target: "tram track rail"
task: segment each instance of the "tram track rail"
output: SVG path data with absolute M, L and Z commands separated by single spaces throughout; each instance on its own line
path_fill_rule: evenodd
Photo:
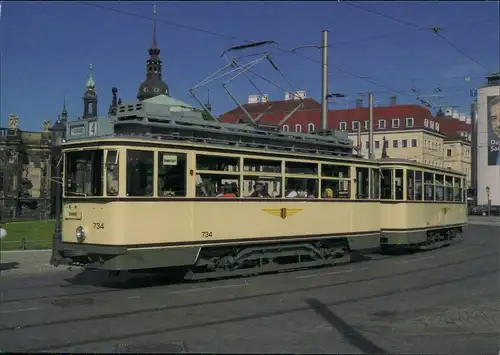
M 135 289 L 133 288 L 140 289 L 154 287 L 164 287 L 183 284 L 204 283 L 215 282 L 213 278 L 176 281 L 169 283 L 169 276 L 163 277 L 159 274 L 152 274 L 140 275 L 140 274 L 125 281 L 120 282 L 109 279 L 103 283 L 81 284 L 67 284 L 61 285 L 61 281 L 53 283 L 38 285 L 9 288 L 8 292 L 14 291 L 36 289 L 37 291 L 48 288 L 65 289 L 69 290 L 92 287 L 108 287 L 107 289 L 99 290 L 92 290 L 67 294 L 63 293 L 55 295 L 34 296 L 11 299 L 7 298 L 3 294 L 0 301 L 0 305 L 9 303 L 30 301 L 43 300 L 62 297 L 76 297 L 121 292 L 127 289 Z M 323 265 L 305 268 L 299 266 L 293 270 L 293 268 L 280 271 L 265 272 L 260 274 L 252 275 L 238 275 L 228 276 L 219 279 L 227 280 L 264 275 L 270 275 L 280 273 L 286 273 L 299 271 L 336 268 L 348 265 L 355 265 L 363 263 L 375 264 L 381 262 L 391 259 L 397 260 L 409 254 L 402 254 L 390 255 L 384 254 L 373 254 L 363 260 L 358 260 L 341 264 Z M 430 253 L 435 252 L 440 249 L 414 251 L 412 254 Z M 80 275 L 85 272 L 90 273 L 93 271 L 82 270 L 82 273 L 75 275 L 73 278 L 85 277 Z M 126 284 L 126 288 L 120 286 Z
M 12 325 L 0 327 L 0 333 L 15 331 L 19 329 L 37 328 L 41 327 L 99 320 L 110 319 L 128 316 L 180 309 L 203 306 L 215 305 L 233 302 L 295 293 L 325 289 L 332 287 L 349 285 L 378 280 L 383 280 L 403 276 L 416 274 L 427 271 L 440 269 L 491 257 L 498 258 L 498 252 L 496 251 L 472 257 L 437 265 L 426 266 L 402 272 L 397 272 L 376 277 L 363 277 L 353 280 L 324 283 L 318 285 L 294 288 L 244 296 L 227 299 L 223 299 L 174 305 L 170 305 L 166 304 L 159 306 L 112 313 L 68 318 L 67 319 L 51 320 L 30 323 L 22 325 Z M 105 292 L 97 292 L 93 294 L 101 294 Z M 391 295 L 385 293 L 381 297 Z M 102 290 L 105 291 L 120 291 L 118 290 Z M 83 295 L 90 295 L 93 293 L 86 293 Z M 52 298 L 60 297 L 62 296 L 52 296 Z
M 27 352 L 55 351 L 76 346 L 82 346 L 111 341 L 117 341 L 125 339 L 136 338 L 144 336 L 149 336 L 174 332 L 184 331 L 253 320 L 284 315 L 311 310 L 315 310 L 305 297 L 303 300 L 306 305 L 298 307 L 292 307 L 280 310 L 235 317 L 228 317 L 220 320 L 196 323 L 179 326 L 174 326 L 162 327 L 158 329 L 117 335 L 97 337 L 93 339 L 81 341 L 72 341 L 56 343 L 49 345 L 29 348 L 22 351 Z M 475 278 L 486 277 L 498 273 L 499 269 L 489 269 L 462 276 L 452 278 L 447 280 L 435 282 L 364 296 L 354 297 L 348 299 L 322 303 L 322 307 L 331 307 L 396 295 L 402 293 L 419 291 L 435 287 L 464 281 Z M 281 293 L 270 292 L 270 293 L 263 294 L 210 302 L 211 305 L 219 303 L 240 301 L 251 298 L 273 296 Z M 308 287 L 293 292 L 299 292 L 307 291 Z M 330 285 L 325 287 L 332 287 L 337 285 Z M 194 307 L 193 303 L 188 307 Z M 186 307 L 186 304 L 181 307 Z M 285 291 L 289 293 L 292 291 Z M 204 305 L 202 303 L 197 305 Z

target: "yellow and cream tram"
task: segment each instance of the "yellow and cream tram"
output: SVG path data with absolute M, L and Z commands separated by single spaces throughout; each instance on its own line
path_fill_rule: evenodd
M 272 129 L 209 122 L 187 115 L 152 119 L 145 103 L 119 110 L 114 123 L 107 119 L 69 122 L 64 152 L 62 238 L 58 253 L 62 263 L 112 271 L 140 271 L 168 268 L 206 275 L 233 274 L 346 262 L 352 253 L 394 246 L 428 248 L 451 242 L 466 226 L 466 204 L 463 190 L 464 176 L 459 173 L 395 159 L 370 160 L 352 156 L 352 144 L 341 132 L 319 135 L 282 132 Z M 103 134 L 92 136 L 81 134 L 96 125 Z

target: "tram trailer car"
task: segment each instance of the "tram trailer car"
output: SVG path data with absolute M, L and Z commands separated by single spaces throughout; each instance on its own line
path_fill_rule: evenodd
M 382 190 L 380 202 L 381 212 L 381 219 L 380 223 L 381 233 L 380 241 L 382 250 L 395 250 L 402 247 L 408 249 L 430 249 L 450 244 L 454 240 L 462 236 L 467 224 L 467 207 L 465 195 L 465 175 L 444 168 L 432 167 L 401 159 L 380 159 L 381 173 L 381 186 Z
M 427 248 L 442 242 L 435 234 L 445 234 L 448 242 L 466 227 L 466 209 L 463 197 L 463 175 L 405 161 L 363 159 L 352 155 L 352 143 L 345 137 L 302 134 L 257 129 L 243 125 L 231 125 L 179 118 L 177 122 L 167 115 L 153 121 L 140 104 L 132 108 L 117 111 L 134 117 L 121 120 L 118 113 L 111 131 L 108 118 L 67 123 L 67 142 L 64 147 L 62 242 L 58 249 L 60 263 L 110 271 L 144 272 L 164 269 L 194 278 L 243 274 L 348 262 L 354 253 L 395 246 Z M 422 186 L 422 200 L 414 204 L 408 199 L 421 197 L 403 191 L 418 185 L 420 179 L 411 180 L 409 171 L 432 175 L 432 189 Z M 453 200 L 441 200 L 438 184 L 441 174 L 445 183 L 452 182 Z M 71 138 L 73 132 L 89 131 L 94 123 L 103 133 L 93 137 Z M 427 211 L 431 209 L 447 209 L 443 218 Z M 263 130 L 268 141 L 261 144 Z M 384 175 L 390 171 L 390 183 Z M 215 132 L 207 137 L 206 131 Z

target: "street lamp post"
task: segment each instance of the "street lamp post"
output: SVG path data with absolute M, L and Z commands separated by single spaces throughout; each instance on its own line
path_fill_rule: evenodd
M 50 128 L 52 134 L 51 139 L 53 158 L 55 162 L 55 174 L 54 178 L 55 182 L 55 225 L 53 234 L 52 249 L 52 254 L 50 262 L 52 266 L 58 266 L 60 262 L 59 247 L 62 240 L 61 225 L 61 216 L 62 194 L 62 186 L 61 175 L 62 166 L 60 163 L 60 159 L 62 155 L 61 148 L 64 141 L 66 129 L 65 125 L 58 119 L 56 123 Z
M 487 185 L 485 189 L 486 190 L 487 198 L 487 215 L 490 216 L 491 208 L 490 190 L 490 189 L 489 185 L 488 187 Z

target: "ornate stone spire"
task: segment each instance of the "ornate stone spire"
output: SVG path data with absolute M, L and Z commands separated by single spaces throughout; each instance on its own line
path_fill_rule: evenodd
M 93 79 L 93 75 L 92 64 L 90 64 L 89 71 L 89 76 L 86 84 L 86 88 L 83 96 L 84 106 L 83 118 L 85 119 L 95 117 L 97 116 L 97 105 L 98 99 L 97 94 L 95 89 L 96 85 Z
M 149 58 L 146 63 L 146 80 L 139 86 L 137 98 L 141 101 L 160 95 L 169 95 L 169 88 L 167 84 L 162 81 L 162 62 L 160 59 L 160 50 L 157 45 L 156 30 L 156 3 L 154 3 L 153 12 L 154 16 L 153 31 L 153 41 L 150 49 L 148 50 Z

